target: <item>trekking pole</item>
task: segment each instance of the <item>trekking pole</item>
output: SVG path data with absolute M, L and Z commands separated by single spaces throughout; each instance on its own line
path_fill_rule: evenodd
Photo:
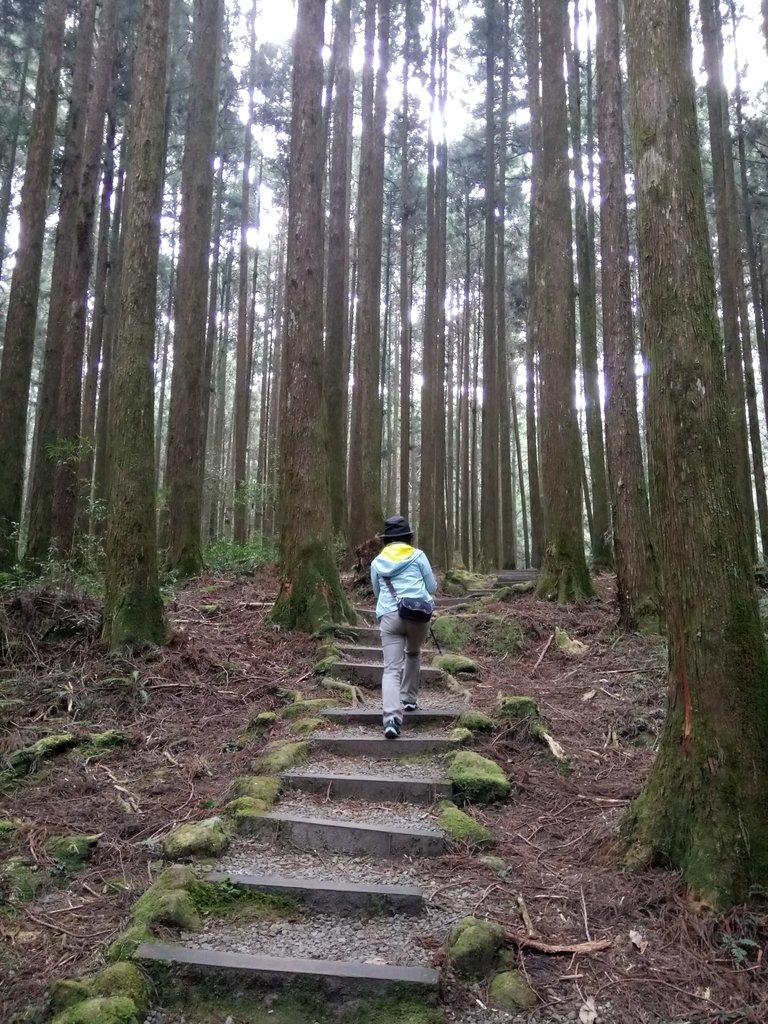
M 435 635 L 432 628 L 431 623 L 429 631 L 433 641 L 438 651 L 439 655 L 442 655 L 442 651 Z

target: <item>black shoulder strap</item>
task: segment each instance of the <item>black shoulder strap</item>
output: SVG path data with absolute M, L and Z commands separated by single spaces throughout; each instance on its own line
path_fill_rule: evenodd
M 398 596 L 394 587 L 391 581 L 388 577 L 382 577 L 388 588 L 393 598 L 396 603 L 398 600 Z

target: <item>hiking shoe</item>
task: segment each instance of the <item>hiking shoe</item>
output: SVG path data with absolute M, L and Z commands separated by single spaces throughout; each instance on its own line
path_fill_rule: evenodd
M 384 735 L 386 739 L 395 739 L 399 737 L 400 733 L 400 725 L 394 717 L 387 717 L 384 722 Z
M 404 712 L 415 712 L 417 709 L 417 703 L 404 703 L 403 708 Z

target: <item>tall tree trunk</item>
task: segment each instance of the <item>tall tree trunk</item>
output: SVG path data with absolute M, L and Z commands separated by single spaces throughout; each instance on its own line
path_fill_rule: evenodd
M 541 63 L 549 72 L 542 76 L 542 152 L 540 185 L 541 217 L 537 255 L 536 305 L 540 342 L 541 374 L 541 459 L 542 487 L 545 500 L 545 549 L 537 593 L 564 603 L 593 595 L 593 589 L 584 553 L 579 471 L 582 454 L 574 406 L 575 359 L 572 242 L 569 177 L 567 107 L 563 69 L 564 47 L 564 21 L 558 0 L 540 0 Z
M 446 261 L 448 170 L 448 151 L 445 115 L 447 99 L 447 9 L 441 5 L 438 47 L 439 68 L 438 105 L 440 120 L 440 140 L 436 147 L 435 196 L 436 244 L 434 254 L 436 290 L 435 319 L 436 355 L 436 372 L 433 376 L 434 389 L 432 405 L 433 421 L 435 480 L 435 499 L 433 523 L 434 536 L 433 557 L 436 565 L 449 568 L 452 553 L 448 546 L 446 511 L 446 399 L 446 329 L 447 266 Z
M 596 291 L 594 275 L 594 239 L 589 228 L 587 207 L 585 202 L 581 131 L 581 104 L 580 57 L 578 45 L 579 19 L 579 0 L 575 0 L 573 44 L 568 48 L 568 79 L 571 147 L 573 154 L 575 204 L 574 208 L 578 282 L 579 320 L 586 414 L 586 425 L 592 496 L 592 512 L 591 543 L 593 567 L 597 570 L 610 569 L 613 563 L 610 539 L 611 525 L 609 510 L 598 366 L 597 339 Z
M 79 186 L 68 285 L 68 308 L 65 312 L 58 405 L 58 446 L 60 454 L 55 466 L 53 486 L 53 539 L 57 550 L 64 559 L 71 555 L 75 536 L 75 525 L 80 497 L 78 489 L 78 472 L 85 442 L 81 435 L 82 383 L 89 281 L 93 259 L 95 210 L 104 133 L 104 123 L 113 77 L 117 43 L 117 0 L 104 0 L 99 19 L 99 46 L 88 112 L 84 143 L 81 180 Z
M 159 393 L 158 397 L 154 439 L 154 458 L 157 490 L 161 490 L 164 478 L 162 457 L 166 407 L 168 358 L 171 342 L 171 329 L 173 314 L 177 263 L 178 189 L 174 187 L 171 205 L 173 213 L 171 220 L 170 255 L 170 265 L 165 315 L 165 326 L 160 347 L 155 356 L 155 369 L 160 363 Z M 168 522 L 161 512 L 161 520 L 165 518 L 165 533 L 168 533 Z M 164 509 L 167 513 L 167 502 L 164 502 Z
M 624 825 L 634 863 L 660 859 L 679 869 L 696 896 L 716 907 L 728 907 L 748 899 L 768 874 L 768 806 L 764 798 L 768 770 L 768 662 L 733 469 L 732 444 L 703 191 L 687 7 L 671 0 L 629 0 L 627 41 L 637 190 L 643 328 L 650 357 L 649 429 L 669 648 L 668 714 L 653 768 Z
M 511 380 L 510 395 L 512 422 L 520 495 L 524 548 L 524 567 L 530 566 L 530 551 L 529 526 L 526 497 L 522 450 L 519 425 L 515 376 L 515 365 L 512 361 L 510 376 Z
M 28 496 L 29 519 L 25 561 L 32 565 L 41 564 L 47 559 L 53 536 L 54 477 L 59 463 L 76 459 L 79 455 L 76 438 L 73 452 L 67 442 L 60 444 L 59 402 L 62 379 L 63 350 L 70 304 L 73 300 L 71 271 L 74 252 L 83 166 L 88 94 L 95 35 L 96 0 L 84 0 L 80 8 L 70 99 L 62 163 L 58 218 L 51 276 L 51 289 L 41 382 L 39 390 Z
M 741 272 L 741 258 L 738 237 L 738 221 L 729 199 L 734 194 L 733 167 L 730 157 L 730 137 L 728 129 L 728 98 L 722 74 L 722 39 L 719 7 L 716 0 L 700 0 L 700 8 L 705 69 L 707 77 L 706 90 L 709 122 L 718 245 L 718 260 L 721 294 L 726 373 L 732 431 L 734 463 L 733 468 L 741 496 L 740 505 L 745 514 L 744 523 L 745 538 L 754 561 L 756 557 L 754 511 L 750 472 L 738 308 L 738 279 Z
M 362 133 L 359 180 L 360 190 L 358 201 L 358 304 L 349 474 L 350 486 L 350 542 L 353 548 L 373 536 L 381 527 L 383 516 L 380 481 L 382 416 L 379 389 L 381 281 L 386 105 L 389 58 L 390 0 L 366 0 L 365 65 L 363 72 Z M 375 37 L 378 41 L 378 68 L 374 79 L 373 54 Z M 378 32 L 374 32 L 378 15 Z
M 465 263 L 464 268 L 463 337 L 463 365 L 462 378 L 463 384 L 460 395 L 461 447 L 460 461 L 461 465 L 461 525 L 460 529 L 462 562 L 466 569 L 470 567 L 472 554 L 471 545 L 472 522 L 471 515 L 471 494 L 475 493 L 470 474 L 470 424 L 471 386 L 470 365 L 472 329 L 472 310 L 471 301 L 472 291 L 470 197 L 468 189 L 464 197 Z
M 26 95 L 30 50 L 25 49 L 15 114 L 14 118 L 7 162 L 7 170 L 0 189 L 0 277 L 5 257 L 5 252 L 7 229 L 11 205 L 19 136 L 23 119 L 23 114 Z
M 83 385 L 82 415 L 80 431 L 84 443 L 79 468 L 79 487 L 82 495 L 90 496 L 92 491 L 96 434 L 97 386 L 103 346 L 106 308 L 106 288 L 108 277 L 108 264 L 111 218 L 111 206 L 113 194 L 115 171 L 114 149 L 115 145 L 115 118 L 111 114 L 108 119 L 108 125 L 103 166 L 103 182 L 100 205 L 98 239 L 96 249 L 96 261 L 93 292 L 94 296 L 94 308 L 86 358 L 86 367 Z M 80 516 L 84 529 L 86 513 L 90 519 L 91 508 L 81 505 Z
M 400 404 L 400 459 L 399 474 L 400 514 L 408 519 L 410 506 L 411 387 L 411 345 L 412 339 L 411 306 L 412 301 L 409 275 L 410 221 L 414 211 L 409 160 L 409 134 L 410 102 L 409 85 L 411 53 L 415 28 L 413 23 L 417 5 L 411 0 L 405 0 L 405 33 L 403 79 L 403 100 L 400 138 L 401 162 L 400 273 L 400 373 L 399 382 Z
M 242 185 L 238 303 L 238 317 L 234 414 L 234 526 L 233 539 L 236 544 L 245 544 L 247 537 L 248 499 L 247 488 L 247 456 L 249 395 L 248 390 L 249 374 L 248 333 L 247 326 L 249 262 L 247 234 L 249 226 L 250 194 L 250 170 L 252 150 L 252 126 L 254 122 L 254 101 L 256 49 L 255 34 L 256 0 L 253 0 L 250 22 L 249 110 L 245 133 Z
M 324 371 L 324 397 L 329 459 L 331 516 L 334 535 L 346 541 L 348 531 L 347 472 L 347 429 L 345 396 L 349 382 L 344 374 L 344 361 L 349 329 L 348 315 L 347 272 L 349 257 L 349 151 L 352 145 L 351 107 L 350 102 L 353 86 L 350 61 L 351 43 L 351 0 L 338 0 L 335 13 L 334 48 L 337 56 L 333 105 L 331 162 L 329 179 L 328 276 L 326 288 L 326 333 Z
M 498 163 L 498 193 L 496 273 L 497 307 L 496 311 L 497 333 L 499 432 L 501 530 L 500 549 L 502 569 L 516 568 L 517 552 L 517 524 L 511 454 L 511 436 L 507 344 L 505 228 L 509 90 L 511 45 L 509 0 L 505 0 L 501 37 L 503 57 L 500 90 L 500 137 Z
M 163 643 L 167 634 L 158 582 L 155 522 L 155 486 L 153 462 L 153 384 L 151 368 L 154 352 L 157 262 L 159 246 L 159 221 L 162 199 L 165 122 L 165 106 L 156 99 L 164 95 L 167 71 L 170 0 L 144 0 L 135 59 L 134 85 L 128 143 L 123 262 L 119 320 L 114 354 L 109 437 L 109 519 L 105 584 L 104 639 L 111 650 L 139 647 L 148 643 Z
M 606 435 L 620 622 L 623 628 L 634 631 L 646 616 L 658 615 L 660 606 L 638 421 L 625 178 L 626 168 L 622 98 L 622 75 L 620 61 L 620 26 L 618 0 L 596 0 L 597 107 L 600 166 L 603 345 L 606 388 Z
M 526 369 L 526 446 L 530 508 L 531 538 L 530 565 L 539 568 L 544 546 L 544 525 L 539 476 L 536 411 L 536 358 L 539 348 L 539 340 L 537 332 L 538 316 L 536 308 L 537 294 L 535 285 L 540 213 L 539 183 L 541 160 L 541 120 L 540 95 L 538 0 L 524 0 L 524 14 L 528 84 L 528 102 L 531 115 L 531 171 L 530 216 L 528 246 L 528 305 L 526 327 L 525 365 Z
M 220 505 L 225 492 L 224 481 L 226 463 L 224 457 L 224 442 L 226 407 L 226 368 L 229 349 L 233 258 L 233 250 L 229 249 L 225 262 L 223 277 L 223 293 L 221 305 L 223 312 L 216 363 L 215 380 L 215 389 L 216 399 L 211 440 L 211 452 L 213 464 L 209 534 L 214 539 L 220 539 L 219 520 Z
M 39 54 L 34 108 L 30 128 L 24 179 L 19 210 L 19 242 L 11 283 L 0 373 L 0 435 L 3 439 L 3 454 L 0 460 L 0 570 L 11 569 L 17 558 L 18 530 L 21 522 L 22 502 L 26 454 L 27 413 L 38 303 L 48 193 L 53 151 L 58 95 L 58 88 L 67 5 L 66 0 L 47 0 Z
M 112 374 L 112 358 L 119 311 L 119 302 L 124 236 L 122 230 L 125 183 L 125 164 L 127 149 L 124 135 L 121 147 L 114 208 L 110 230 L 107 283 L 104 304 L 104 336 L 100 371 L 96 429 L 94 477 L 94 503 L 106 503 L 108 484 L 108 455 L 109 410 Z
M 341 585 L 333 553 L 322 387 L 323 339 L 323 120 L 322 113 L 324 0 L 299 0 L 297 25 L 294 41 L 292 116 L 288 211 L 289 215 L 284 350 L 284 362 L 292 371 L 284 374 L 280 425 L 281 587 L 272 614 L 273 622 L 314 633 L 332 629 L 333 622 L 354 619 Z
M 191 84 L 187 129 L 182 167 L 179 239 L 180 250 L 176 293 L 173 367 L 169 416 L 167 480 L 169 489 L 170 537 L 167 565 L 170 570 L 185 576 L 199 573 L 203 566 L 201 539 L 202 503 L 202 477 L 199 464 L 204 457 L 203 381 L 204 377 L 210 244 L 213 194 L 213 161 L 216 133 L 219 62 L 223 7 L 221 0 L 195 0 L 192 45 L 190 56 Z
M 499 567 L 501 563 L 501 553 L 499 549 L 499 427 L 498 352 L 496 322 L 496 168 L 495 145 L 495 71 L 497 39 L 497 0 L 485 0 L 486 93 L 485 98 L 485 226 L 483 316 L 483 379 L 480 539 L 481 549 L 477 563 L 484 569 Z

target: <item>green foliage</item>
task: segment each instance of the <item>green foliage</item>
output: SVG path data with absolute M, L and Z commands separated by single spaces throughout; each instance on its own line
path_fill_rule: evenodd
M 736 967 L 741 968 L 751 961 L 755 960 L 759 952 L 762 948 L 761 943 L 748 937 L 739 937 L 727 932 L 721 936 L 721 944 L 732 958 Z
M 67 835 L 63 836 L 53 836 L 46 842 L 46 850 L 54 860 L 59 870 L 69 873 L 74 873 L 82 869 L 91 858 L 97 846 L 100 835 Z
M 250 573 L 263 566 L 276 560 L 277 554 L 272 542 L 263 537 L 257 537 L 245 544 L 237 544 L 228 541 L 218 540 L 211 542 L 204 551 L 204 563 L 211 572 L 226 574 L 239 574 Z
M 204 918 L 220 918 L 240 922 L 259 920 L 266 921 L 288 920 L 298 916 L 299 906 L 296 900 L 290 897 L 264 893 L 237 884 L 228 879 L 216 882 L 198 883 L 194 888 L 193 897 L 197 912 Z
M 11 908 L 20 906 L 31 901 L 36 896 L 43 884 L 43 878 L 40 872 L 36 871 L 34 866 L 21 857 L 13 857 L 0 864 L 0 904 Z

